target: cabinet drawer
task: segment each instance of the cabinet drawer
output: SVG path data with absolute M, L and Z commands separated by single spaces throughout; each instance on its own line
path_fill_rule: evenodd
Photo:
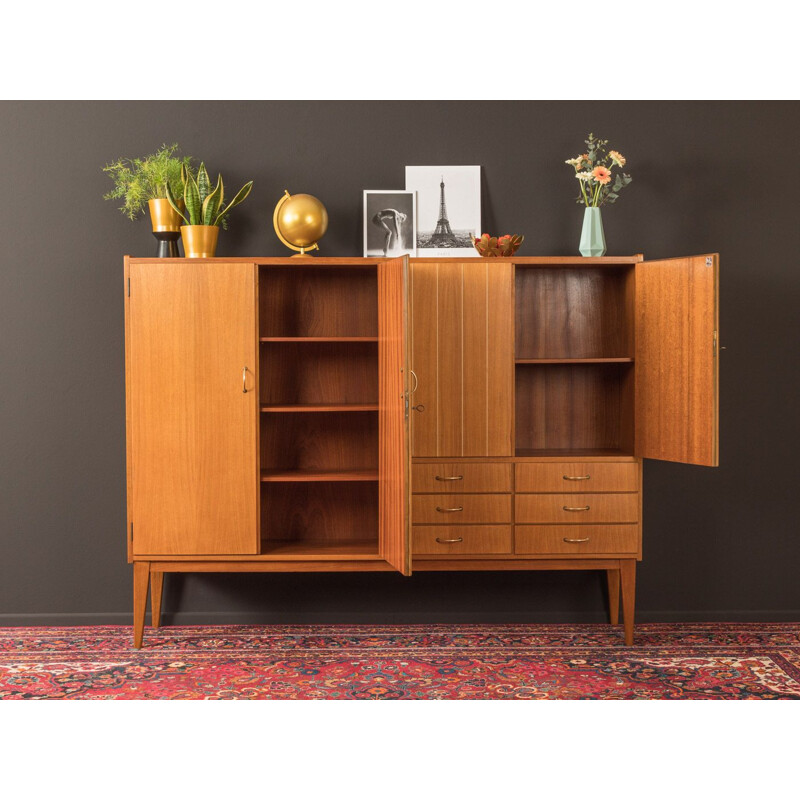
M 516 495 L 516 512 L 515 519 L 517 523 L 548 523 L 577 524 L 600 522 L 614 523 L 639 522 L 639 496 L 637 492 L 626 494 L 528 494 Z
M 559 462 L 555 463 L 516 463 L 516 492 L 625 492 L 638 491 L 638 463 L 573 462 Z
M 498 494 L 494 495 L 468 494 L 412 495 L 412 520 L 413 524 L 426 523 L 456 525 L 467 523 L 481 523 L 486 524 L 511 522 L 511 496 Z
M 553 555 L 574 554 L 616 554 L 639 553 L 639 524 L 625 524 L 623 525 L 564 525 L 560 526 L 538 525 L 517 525 L 515 531 L 515 554 Z
M 511 525 L 499 526 L 474 525 L 468 526 L 449 526 L 413 525 L 413 555 L 511 554 L 512 550 Z
M 412 465 L 412 491 L 423 493 L 433 492 L 442 493 L 480 492 L 487 493 L 495 492 L 504 493 L 512 492 L 512 463 L 449 463 L 428 463 Z

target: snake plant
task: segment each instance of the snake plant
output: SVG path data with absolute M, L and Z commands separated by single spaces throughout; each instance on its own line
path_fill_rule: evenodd
M 245 200 L 251 191 L 253 182 L 251 181 L 244 185 L 228 204 L 224 205 L 224 187 L 221 174 L 215 187 L 212 191 L 208 173 L 202 162 L 195 177 L 184 167 L 183 173 L 185 210 L 179 207 L 171 188 L 167 185 L 167 198 L 171 206 L 181 217 L 187 225 L 204 225 L 215 226 L 221 224 L 223 228 L 227 228 L 227 216 L 231 210 Z

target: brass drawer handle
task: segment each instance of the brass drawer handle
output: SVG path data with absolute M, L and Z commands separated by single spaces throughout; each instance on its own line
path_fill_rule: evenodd
M 436 507 L 437 512 L 447 513 L 458 512 L 463 511 L 463 506 L 456 507 L 452 508 L 444 508 L 437 506 Z
M 247 393 L 248 391 L 246 387 L 247 381 L 247 367 L 245 366 L 242 371 L 242 389 L 243 393 Z
M 567 543 L 584 543 L 589 541 L 591 537 L 586 537 L 584 538 L 563 538 L 563 541 Z
M 440 481 L 458 481 L 463 480 L 463 475 L 453 476 L 439 476 L 435 476 L 435 480 Z
M 563 510 L 569 512 L 576 512 L 589 511 L 591 506 L 587 505 L 582 507 L 574 507 L 562 506 Z
M 463 541 L 463 537 L 448 539 L 442 539 L 437 536 L 436 541 L 438 543 L 459 543 Z
M 580 476 L 570 476 L 564 475 L 562 480 L 571 481 L 578 481 L 589 480 L 591 476 L 590 475 Z

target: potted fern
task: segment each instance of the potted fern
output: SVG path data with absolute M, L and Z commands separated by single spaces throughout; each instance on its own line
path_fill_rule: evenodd
M 103 171 L 114 181 L 114 189 L 104 195 L 104 199 L 122 199 L 123 203 L 119 210 L 133 221 L 142 214 L 146 204 L 149 210 L 153 234 L 159 243 L 157 257 L 178 257 L 177 241 L 180 237 L 180 216 L 175 212 L 167 199 L 168 190 L 179 197 L 183 195 L 185 178 L 190 168 L 191 156 L 180 157 L 176 155 L 178 144 L 164 145 L 154 153 L 138 158 L 120 158 L 104 167 Z
M 222 176 L 218 176 L 217 184 L 213 190 L 204 163 L 200 164 L 196 178 L 186 169 L 183 196 L 183 209 L 171 188 L 167 186 L 167 198 L 173 209 L 186 224 L 180 227 L 186 257 L 210 258 L 215 255 L 220 225 L 227 229 L 227 216 L 233 208 L 245 200 L 252 189 L 253 181 L 246 183 L 226 206 L 224 200 L 224 188 Z

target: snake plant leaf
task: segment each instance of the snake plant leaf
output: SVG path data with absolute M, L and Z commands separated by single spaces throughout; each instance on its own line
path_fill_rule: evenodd
M 178 206 L 171 189 L 167 182 L 166 189 L 166 197 L 173 210 L 175 210 L 188 226 L 189 221 Z
M 221 182 L 218 180 L 216 187 L 203 202 L 202 207 L 202 219 L 204 225 L 212 225 L 219 209 L 221 193 Z
M 205 201 L 209 194 L 210 190 L 210 182 L 207 170 L 206 169 L 204 163 L 201 164 L 198 170 L 197 179 L 197 183 L 199 194 L 199 198 L 201 205 Z
M 229 205 L 220 212 L 217 217 L 214 224 L 219 224 L 224 217 L 236 206 L 246 199 L 252 189 L 253 181 L 248 182 L 250 183 L 245 184 L 230 202 Z
M 188 216 L 190 221 L 189 224 L 194 225 L 203 224 L 200 216 L 201 208 L 199 196 L 198 186 L 193 177 L 189 176 L 185 188 L 184 195 L 184 199 Z
M 220 186 L 220 195 L 218 209 L 223 207 L 224 203 L 224 185 L 222 175 L 218 173 L 218 183 Z

